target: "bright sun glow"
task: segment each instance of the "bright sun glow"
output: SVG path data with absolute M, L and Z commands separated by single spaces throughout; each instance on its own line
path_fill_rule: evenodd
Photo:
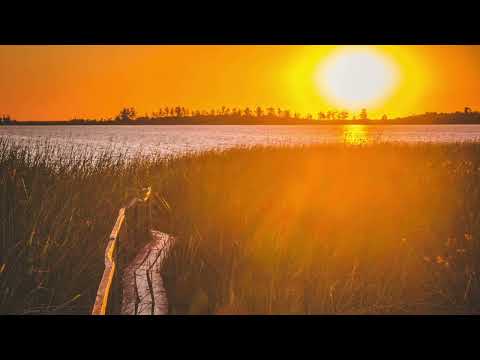
M 338 106 L 353 110 L 357 110 L 363 107 L 375 106 L 388 98 L 392 93 L 397 83 L 398 78 L 397 69 L 393 62 L 381 53 L 368 48 L 355 49 L 350 48 L 337 51 L 320 64 L 317 70 L 315 79 L 318 88 L 321 93 L 328 97 L 331 102 Z

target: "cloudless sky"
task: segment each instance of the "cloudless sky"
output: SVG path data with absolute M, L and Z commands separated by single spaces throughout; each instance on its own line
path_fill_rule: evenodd
M 316 115 L 318 111 L 341 110 L 315 85 L 315 73 L 322 63 L 343 46 L 207 46 L 0 46 L 0 114 L 8 114 L 16 120 L 64 120 L 74 118 L 113 118 L 122 107 L 134 106 L 140 116 L 167 106 L 179 105 L 199 110 L 222 107 L 270 106 Z M 372 115 L 387 114 L 391 117 L 431 111 L 444 112 L 463 111 L 465 105 L 480 111 L 480 46 L 369 46 L 380 53 L 399 70 L 401 80 L 388 98 L 379 103 L 366 105 Z

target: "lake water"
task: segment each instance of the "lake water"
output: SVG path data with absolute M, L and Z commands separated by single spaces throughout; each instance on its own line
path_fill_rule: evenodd
M 353 144 L 375 142 L 467 142 L 480 141 L 480 125 L 336 125 L 230 125 L 168 125 L 136 126 L 4 126 L 0 127 L 0 136 L 5 136 L 19 142 L 44 141 L 48 139 L 52 142 L 94 150 L 114 148 L 128 150 L 130 154 L 141 153 L 158 153 L 162 155 L 175 155 L 187 152 L 229 148 L 241 146 L 268 145 L 286 145 L 324 143 L 349 143 Z

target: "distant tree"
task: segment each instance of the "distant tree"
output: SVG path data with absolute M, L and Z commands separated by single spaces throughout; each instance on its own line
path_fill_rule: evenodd
M 466 114 L 470 114 L 472 113 L 472 109 L 469 107 L 465 107 L 464 112 Z
M 348 118 L 349 114 L 347 111 L 341 111 L 338 115 L 338 119 L 342 120 L 346 120 Z
M 120 111 L 119 115 L 117 115 L 116 120 L 119 121 L 125 122 L 132 121 L 136 118 L 136 112 L 134 108 L 132 107 L 128 108 L 125 108 Z
M 170 112 L 169 107 L 165 107 L 164 110 L 164 114 L 167 118 L 168 117 Z
M 286 118 L 290 118 L 291 116 L 290 110 L 285 110 L 284 113 L 284 117 Z
M 274 117 L 275 115 L 275 108 L 271 107 L 269 107 L 265 110 L 267 110 L 267 115 L 270 117 Z
M 367 111 L 364 107 L 363 110 L 362 108 L 359 116 L 361 121 L 362 120 L 368 120 L 368 116 Z
M 178 107 L 175 107 L 175 115 L 177 118 L 182 116 L 182 110 L 180 106 L 176 106 Z
M 384 114 L 381 119 L 381 120 L 385 121 L 389 119 L 388 118 L 386 114 Z
M 283 112 L 281 108 L 278 108 L 277 111 L 277 115 L 278 117 L 282 117 L 283 116 Z
M 326 114 L 326 120 L 334 120 L 334 115 L 332 111 L 328 111 Z
M 308 113 L 306 117 L 307 120 L 312 120 L 313 118 L 312 114 Z
M 244 112 L 244 116 L 246 117 L 250 117 L 251 115 L 251 111 L 249 107 L 246 107 L 243 112 Z
M 326 116 L 325 117 L 325 113 L 321 112 L 320 111 L 317 115 L 318 120 L 325 120 Z
M 341 120 L 347 120 L 348 118 L 348 112 L 346 111 L 340 111 L 338 114 L 338 119 Z
M 255 113 L 257 117 L 261 117 L 263 115 L 263 111 L 261 107 L 259 106 L 257 106 L 255 110 Z

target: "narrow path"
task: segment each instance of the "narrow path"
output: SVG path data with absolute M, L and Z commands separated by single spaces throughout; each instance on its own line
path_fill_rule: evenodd
M 126 315 L 164 315 L 168 314 L 168 301 L 161 274 L 161 266 L 168 249 L 174 239 L 170 235 L 151 229 L 153 241 L 149 243 L 140 251 L 132 262 L 125 268 L 122 283 L 123 295 L 121 309 L 121 314 Z

